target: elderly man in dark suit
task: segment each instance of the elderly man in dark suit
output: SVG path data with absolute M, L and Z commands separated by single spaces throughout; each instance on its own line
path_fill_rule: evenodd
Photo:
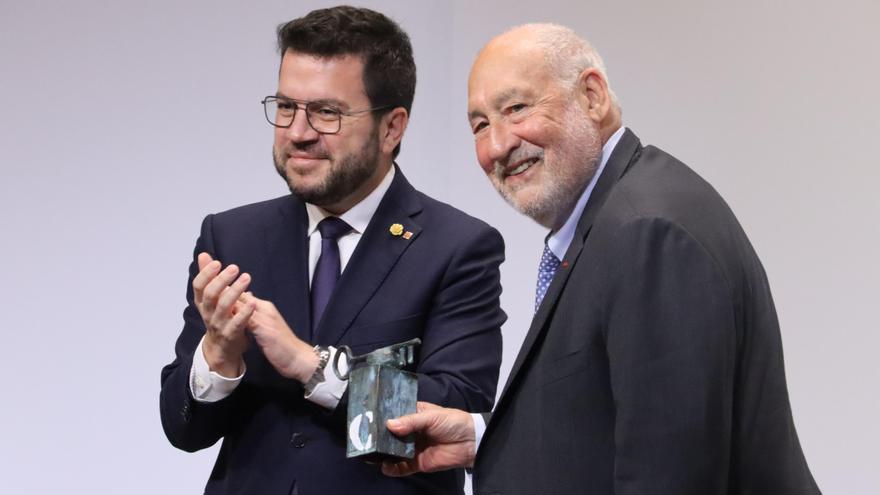
M 569 29 L 553 25 L 528 25 L 509 31 L 488 43 L 476 60 L 469 79 L 469 119 L 475 137 L 478 160 L 494 185 L 512 205 L 550 230 L 539 269 L 535 315 L 504 390 L 480 440 L 476 432 L 483 418 L 423 403 L 419 413 L 389 422 L 389 428 L 400 434 L 418 432 L 421 449 L 415 460 L 384 466 L 389 475 L 473 465 L 476 494 L 635 494 L 648 495 L 771 494 L 775 495 L 819 493 L 805 461 L 792 420 L 784 373 L 780 332 L 765 272 L 739 223 L 718 193 L 687 166 L 654 146 L 643 146 L 633 132 L 621 126 L 621 110 L 609 86 L 602 61 L 593 48 Z
M 393 160 L 400 147 L 414 95 L 415 67 L 408 37 L 395 22 L 376 12 L 348 7 L 319 10 L 279 27 L 279 46 L 282 56 L 277 93 L 264 99 L 266 117 L 275 128 L 274 161 L 293 194 L 208 216 L 203 223 L 191 267 L 184 328 L 176 344 L 176 359 L 162 370 L 160 405 L 163 428 L 172 445 L 191 452 L 224 440 L 205 494 L 420 494 L 461 493 L 464 475 L 462 470 L 396 480 L 381 475 L 380 466 L 346 458 L 345 402 L 347 385 L 327 367 L 341 344 L 359 354 L 417 337 L 423 342 L 416 359 L 420 399 L 472 411 L 490 411 L 494 399 L 501 356 L 500 326 L 506 317 L 499 307 L 499 266 L 503 258 L 503 240 L 490 226 L 413 189 Z

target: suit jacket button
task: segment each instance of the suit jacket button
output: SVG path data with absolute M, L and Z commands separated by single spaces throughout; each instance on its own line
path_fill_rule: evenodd
M 303 448 L 306 444 L 306 440 L 305 435 L 299 432 L 295 432 L 291 437 L 290 441 L 293 446 L 297 448 Z
M 188 404 L 184 404 L 180 412 L 184 422 L 189 422 L 191 418 L 189 406 Z

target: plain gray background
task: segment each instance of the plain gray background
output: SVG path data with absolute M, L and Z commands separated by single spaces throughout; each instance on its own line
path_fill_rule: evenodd
M 173 358 L 173 345 L 181 327 L 187 267 L 203 215 L 287 193 L 270 162 L 272 131 L 261 115 L 260 98 L 275 91 L 278 59 L 273 28 L 326 2 L 108 1 L 53 2 L 1 0 L 0 7 L 0 135 L 2 245 L 2 406 L 0 410 L 0 493 L 201 493 L 217 450 L 188 454 L 173 449 L 163 436 L 158 415 L 159 370 Z M 721 1 L 513 2 L 486 0 L 441 2 L 364 2 L 398 20 L 411 36 L 420 73 L 414 110 L 399 162 L 415 186 L 497 226 L 506 238 L 508 259 L 503 268 L 503 304 L 510 317 L 505 329 L 505 377 L 531 318 L 535 272 L 545 231 L 504 205 L 477 166 L 465 116 L 467 72 L 478 48 L 496 33 L 521 22 L 552 21 L 566 24 L 593 41 L 607 61 L 611 83 L 623 106 L 624 120 L 643 140 L 675 154 L 709 180 L 732 205 L 763 261 L 773 288 L 783 332 L 789 390 L 802 445 L 816 479 L 826 494 L 880 494 L 877 367 L 878 241 L 875 143 L 880 134 L 878 84 L 880 80 L 880 4 L 877 0 L 809 1 Z

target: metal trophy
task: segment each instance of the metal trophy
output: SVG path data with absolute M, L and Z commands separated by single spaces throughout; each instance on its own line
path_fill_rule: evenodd
M 367 354 L 353 357 L 349 346 L 340 346 L 333 360 L 333 371 L 340 380 L 348 380 L 349 397 L 347 421 L 347 458 L 362 457 L 366 460 L 378 462 L 390 457 L 401 458 L 413 458 L 415 451 L 414 441 L 410 438 L 402 439 L 389 432 L 385 425 L 385 421 L 416 412 L 418 384 L 416 375 L 403 369 L 414 362 L 414 349 L 422 342 L 417 338 L 408 341 L 377 349 Z M 344 374 L 339 372 L 339 358 L 344 353 L 347 358 L 348 368 Z

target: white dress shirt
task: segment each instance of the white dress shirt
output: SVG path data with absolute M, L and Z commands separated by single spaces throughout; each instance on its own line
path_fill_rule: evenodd
M 392 166 L 378 186 L 364 199 L 338 217 L 352 227 L 352 231 L 338 239 L 341 272 L 345 268 L 377 208 L 391 184 L 395 174 L 395 168 Z M 227 378 L 210 370 L 202 350 L 203 337 L 195 351 L 190 376 L 190 391 L 197 402 L 214 402 L 229 396 L 242 380 L 246 368 L 239 377 Z M 334 409 L 347 388 L 347 381 L 342 381 L 337 378 L 328 365 L 324 370 L 324 381 L 317 385 L 307 399 L 329 409 Z M 321 250 L 321 235 L 317 228 L 319 222 L 332 214 L 315 205 L 305 203 L 308 216 L 309 252 L 309 276 L 310 284 Z M 329 347 L 331 354 L 328 362 L 332 362 L 336 352 L 335 347 Z M 340 359 L 340 371 L 344 372 L 346 367 L 345 360 Z

